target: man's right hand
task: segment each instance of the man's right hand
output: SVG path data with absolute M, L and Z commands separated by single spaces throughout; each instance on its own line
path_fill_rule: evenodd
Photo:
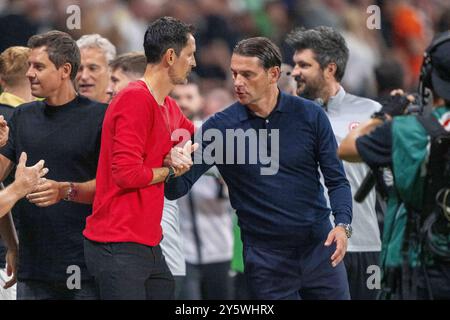
M 13 184 L 23 197 L 24 196 L 32 192 L 37 188 L 39 184 L 45 182 L 45 178 L 42 178 L 48 173 L 48 169 L 44 167 L 44 160 L 41 160 L 32 167 L 26 167 L 27 155 L 25 152 L 22 152 L 16 170 L 15 176 L 15 180 Z
M 187 172 L 193 164 L 191 154 L 196 151 L 199 146 L 196 142 L 193 146 L 191 141 L 189 141 L 182 147 L 173 147 L 169 153 L 166 156 L 164 160 L 164 166 L 167 167 L 172 166 L 174 169 L 176 177 L 180 176 Z
M 2 115 L 0 115 L 0 147 L 2 147 L 7 144 L 9 132 L 9 128 L 6 121 Z

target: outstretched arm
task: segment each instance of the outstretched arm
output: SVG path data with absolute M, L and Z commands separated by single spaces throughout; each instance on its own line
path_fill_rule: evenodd
M 96 185 L 96 181 L 95 179 L 80 183 L 68 182 L 58 182 L 53 180 L 47 179 L 45 183 L 41 184 L 33 193 L 27 195 L 27 199 L 32 203 L 40 207 L 46 207 L 57 203 L 63 199 L 79 203 L 88 204 L 92 203 L 95 195 Z
M 383 123 L 383 121 L 379 119 L 371 119 L 366 122 L 360 125 L 356 128 L 350 131 L 350 132 L 343 140 L 340 145 L 338 149 L 338 157 L 349 162 L 361 162 L 363 161 L 357 149 L 356 145 L 356 141 L 358 137 L 365 135 L 373 131 L 377 127 Z
M 32 167 L 26 167 L 26 163 L 27 157 L 26 153 L 22 153 L 18 163 L 15 175 L 15 181 L 5 189 L 0 191 L 0 221 L 0 235 L 4 242 L 7 248 L 6 260 L 7 264 L 7 275 L 13 277 L 3 286 L 6 289 L 12 286 L 16 283 L 16 261 L 18 250 L 18 240 L 13 220 L 10 211 L 12 207 L 17 201 L 36 188 L 38 184 L 44 181 L 43 176 L 48 172 L 48 168 L 44 168 L 44 160 L 40 161 Z M 4 187 L 1 183 L 0 187 Z
M 170 200 L 174 200 L 179 198 L 188 193 L 194 183 L 207 171 L 215 164 L 211 161 L 205 161 L 205 156 L 203 151 L 210 141 L 204 141 L 201 134 L 210 128 L 216 128 L 213 118 L 210 118 L 197 132 L 194 140 L 199 142 L 200 148 L 192 147 L 194 163 L 189 171 L 178 177 L 170 180 L 165 185 L 165 197 Z M 170 153 L 166 157 L 164 163 L 178 168 L 182 168 L 184 162 L 183 158 L 190 157 L 186 148 L 185 147 L 184 152 L 179 150 L 178 155 L 176 155 L 177 148 L 173 148 Z
M 45 183 L 45 179 L 42 177 L 48 172 L 48 168 L 44 168 L 44 161 L 42 160 L 31 167 L 26 167 L 27 155 L 23 152 L 20 157 L 15 174 L 15 181 L 6 188 L 0 191 L 0 217 L 2 217 L 9 212 L 16 202 L 37 188 L 40 183 Z M 4 187 L 2 183 L 0 187 Z

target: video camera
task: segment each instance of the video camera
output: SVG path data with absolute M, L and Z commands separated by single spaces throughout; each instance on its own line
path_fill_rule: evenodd
M 390 116 L 407 115 L 418 115 L 423 113 L 424 107 L 423 103 L 424 99 L 415 93 L 416 94 L 395 95 L 381 101 L 382 107 L 381 111 L 378 113 L 385 114 L 389 114 Z M 381 186 L 383 180 L 381 171 L 374 173 L 374 170 L 369 170 L 355 194 L 353 199 L 357 202 L 362 202 L 377 183 Z M 411 102 L 407 97 L 411 95 L 414 99 Z M 386 189 L 382 187 L 381 189 Z
M 450 41 L 450 31 L 441 34 L 436 37 L 425 51 L 422 66 L 421 66 L 418 90 L 418 94 L 411 94 L 414 98 L 412 102 L 408 100 L 407 95 L 398 95 L 392 96 L 387 99 L 380 101 L 383 107 L 382 108 L 381 113 L 386 113 L 393 117 L 395 116 L 407 114 L 420 115 L 426 115 L 432 112 L 433 89 L 436 90 L 433 86 L 434 67 L 432 59 L 436 59 L 435 53 L 437 52 L 438 47 Z M 371 169 L 361 184 L 354 197 L 355 201 L 362 202 L 366 197 L 377 181 L 382 180 L 379 174 L 375 175 Z

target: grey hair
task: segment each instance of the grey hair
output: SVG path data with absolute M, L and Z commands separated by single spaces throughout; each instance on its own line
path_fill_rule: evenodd
M 88 35 L 84 35 L 76 42 L 80 50 L 84 48 L 97 48 L 102 49 L 106 57 L 108 64 L 116 58 L 116 48 L 108 39 L 103 37 L 98 34 L 90 34 Z
M 300 28 L 293 31 L 287 36 L 286 43 L 296 50 L 302 50 L 309 49 L 313 51 L 316 59 L 322 69 L 326 68 L 331 63 L 335 63 L 337 67 L 336 70 L 335 77 L 337 81 L 341 81 L 344 75 L 349 55 L 349 51 L 344 38 L 337 31 L 330 27 L 321 26 L 311 29 Z

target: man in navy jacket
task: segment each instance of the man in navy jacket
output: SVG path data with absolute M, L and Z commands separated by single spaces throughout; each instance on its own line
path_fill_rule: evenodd
M 208 119 L 196 135 L 201 138 L 201 147 L 194 155 L 194 164 L 189 172 L 181 177 L 169 179 L 165 186 L 166 198 L 175 199 L 187 193 L 196 180 L 212 166 L 216 165 L 229 188 L 230 200 L 238 215 L 244 247 L 245 272 L 252 298 L 261 299 L 350 299 L 345 267 L 341 262 L 346 252 L 348 238 L 351 234 L 352 204 L 350 187 L 336 152 L 337 144 L 330 124 L 324 111 L 312 101 L 282 93 L 278 90 L 277 83 L 280 75 L 281 55 L 278 48 L 268 39 L 259 37 L 242 40 L 234 49 L 231 61 L 231 69 L 238 102 Z M 336 225 L 333 229 L 329 219 L 330 210 L 327 206 L 319 176 L 319 166 L 324 176 Z

